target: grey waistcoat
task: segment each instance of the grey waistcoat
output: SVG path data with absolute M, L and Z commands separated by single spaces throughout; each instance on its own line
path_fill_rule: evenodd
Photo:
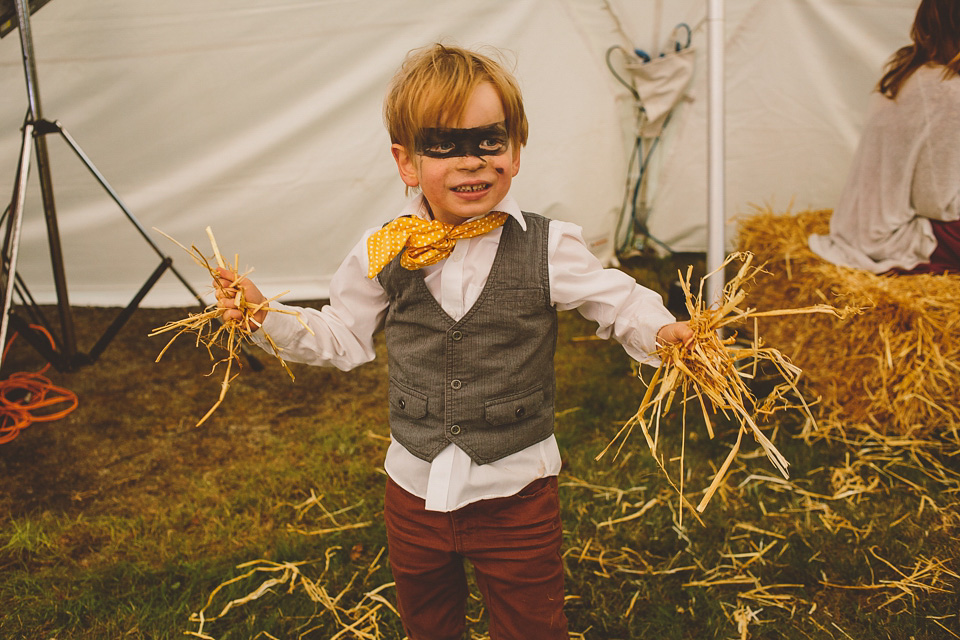
M 418 457 L 429 462 L 451 441 L 462 449 L 478 464 L 489 463 L 519 451 L 552 435 L 554 426 L 554 357 L 557 335 L 557 316 L 550 297 L 547 261 L 549 220 L 536 214 L 523 213 L 528 227 L 525 233 L 515 219 L 509 217 L 503 228 L 500 244 L 487 281 L 475 305 L 457 322 L 447 315 L 425 285 L 422 273 L 402 268 L 398 256 L 380 272 L 379 279 L 390 300 L 384 327 L 388 352 L 390 425 L 393 438 Z

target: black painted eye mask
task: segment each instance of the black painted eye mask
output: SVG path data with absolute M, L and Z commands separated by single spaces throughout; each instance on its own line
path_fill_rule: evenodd
M 506 152 L 508 145 L 508 138 L 505 123 L 502 121 L 494 124 L 473 128 L 426 128 L 421 131 L 416 144 L 416 153 L 433 158 L 443 158 L 469 156 L 496 156 Z

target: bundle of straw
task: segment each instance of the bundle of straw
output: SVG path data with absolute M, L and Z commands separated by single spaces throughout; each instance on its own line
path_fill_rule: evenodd
M 683 442 L 686 430 L 686 402 L 696 397 L 710 438 L 715 437 L 711 416 L 718 411 L 739 423 L 737 439 L 696 508 L 701 513 L 719 486 L 739 451 L 744 433 L 749 432 L 760 445 L 769 460 L 785 478 L 789 477 L 787 461 L 758 426 L 755 416 L 772 414 L 782 409 L 799 408 L 813 421 L 813 416 L 797 387 L 802 370 L 775 349 L 763 346 L 756 328 L 757 318 L 806 314 L 827 314 L 844 319 L 855 311 L 851 309 L 841 310 L 826 304 L 775 311 L 761 311 L 742 307 L 747 294 L 744 288 L 763 268 L 752 266 L 753 255 L 747 252 L 731 254 L 717 271 L 724 269 L 735 260 L 743 262 L 738 271 L 724 286 L 722 298 L 715 306 L 706 307 L 703 297 L 703 278 L 697 296 L 692 295 L 690 284 L 692 267 L 681 281 L 694 338 L 687 344 L 672 343 L 661 346 L 658 352 L 662 364 L 656 371 L 636 412 L 597 458 L 602 457 L 619 439 L 618 455 L 634 427 L 640 427 L 650 451 L 669 480 L 669 475 L 662 459 L 657 453 L 661 417 L 669 410 L 678 392 L 683 403 Z M 744 380 L 755 377 L 761 361 L 770 362 L 784 379 L 765 399 L 757 400 Z M 730 327 L 744 325 L 749 321 L 754 322 L 753 341 L 749 345 L 738 344 L 736 334 L 723 337 Z M 681 448 L 679 488 L 675 485 L 683 501 L 683 452 Z
M 208 307 L 201 313 L 189 314 L 187 318 L 171 322 L 153 330 L 149 335 L 153 336 L 170 332 L 176 332 L 156 357 L 157 363 L 177 338 L 186 333 L 195 335 L 197 346 L 203 345 L 214 363 L 210 375 L 214 373 L 219 365 L 225 365 L 220 394 L 216 402 L 198 422 L 196 426 L 203 424 L 223 402 L 232 380 L 238 375 L 232 373 L 233 365 L 242 366 L 240 354 L 244 342 L 250 342 L 250 334 L 261 327 L 254 317 L 260 310 L 295 314 L 308 331 L 312 331 L 295 312 L 268 307 L 269 303 L 285 294 L 286 292 L 257 304 L 247 302 L 242 288 L 237 286 L 252 270 L 239 274 L 239 257 L 235 256 L 234 265 L 230 267 L 236 278 L 225 288 L 220 282 L 220 275 L 204 254 L 194 245 L 189 249 L 161 231 L 156 230 L 187 252 L 197 264 L 208 271 L 219 294 L 228 289 L 236 289 L 234 301 L 242 316 L 238 319 L 223 320 L 224 309 L 215 304 Z M 206 232 L 210 241 L 217 267 L 227 268 L 211 228 L 207 227 Z M 270 345 L 281 366 L 294 381 L 294 375 L 281 357 L 279 348 L 268 334 L 261 329 L 261 335 Z M 214 355 L 214 348 L 222 349 L 227 354 L 219 358 Z
M 767 208 L 740 221 L 739 247 L 754 251 L 771 273 L 762 286 L 751 291 L 752 299 L 765 306 L 839 301 L 866 310 L 839 330 L 822 318 L 797 323 L 789 318 L 772 318 L 763 322 L 764 334 L 771 343 L 791 352 L 795 363 L 807 371 L 806 382 L 822 399 L 822 408 L 833 428 L 863 425 L 884 435 L 949 436 L 956 445 L 960 442 L 960 275 L 922 275 L 880 276 L 861 270 L 839 267 L 821 259 L 808 248 L 807 239 L 811 233 L 828 234 L 831 209 L 777 214 Z

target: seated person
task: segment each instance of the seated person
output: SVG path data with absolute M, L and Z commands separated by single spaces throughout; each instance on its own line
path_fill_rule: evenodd
M 811 235 L 808 246 L 824 259 L 838 265 L 864 269 L 874 273 L 960 273 L 960 74 L 960 3 L 956 0 L 921 0 L 911 32 L 912 44 L 899 49 L 886 65 L 886 73 L 879 82 L 852 168 L 830 223 L 830 235 Z

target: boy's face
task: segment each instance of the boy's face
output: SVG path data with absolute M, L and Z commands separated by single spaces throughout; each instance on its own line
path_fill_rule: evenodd
M 468 100 L 461 120 L 453 126 L 423 130 L 418 138 L 416 153 L 412 154 L 400 144 L 393 144 L 392 151 L 402 179 L 407 186 L 420 188 L 430 207 L 434 218 L 450 224 L 456 225 L 472 217 L 486 214 L 508 194 L 513 177 L 519 172 L 520 152 L 509 143 L 504 122 L 505 118 L 500 97 L 491 83 L 484 83 L 477 86 Z

